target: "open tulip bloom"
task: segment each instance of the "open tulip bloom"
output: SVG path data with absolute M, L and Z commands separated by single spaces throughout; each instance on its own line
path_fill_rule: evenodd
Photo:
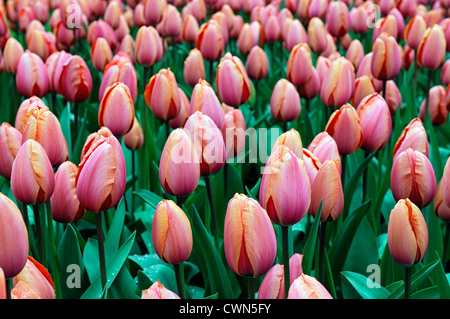
M 450 104 L 450 0 L 137 0 L 115 1 L 91 0 L 0 0 L 0 299 L 140 299 L 204 300 L 293 299 L 450 299 Z M 194 304 L 181 300 L 183 307 L 166 307 L 162 310 L 193 315 Z

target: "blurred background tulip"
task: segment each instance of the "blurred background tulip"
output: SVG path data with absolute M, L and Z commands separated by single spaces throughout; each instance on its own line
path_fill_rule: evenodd
M 330 69 L 323 80 L 321 87 L 321 93 L 320 93 L 322 102 L 327 106 L 332 107 L 340 107 L 349 101 L 354 94 L 355 80 L 355 73 L 353 65 L 350 61 L 343 57 L 341 57 L 331 63 Z
M 142 291 L 141 298 L 142 299 L 180 299 L 180 298 L 177 294 L 172 291 L 168 289 L 162 284 L 161 284 L 159 280 L 154 283 L 147 289 Z
M 15 128 L 8 123 L 5 122 L 0 125 L 0 148 L 2 155 L 0 158 L 0 174 L 7 179 L 11 179 L 11 172 L 13 163 L 18 152 L 22 144 L 22 134 Z
M 16 70 L 16 84 L 18 92 L 27 98 L 35 95 L 41 97 L 45 96 L 47 94 L 49 87 L 49 80 L 45 65 L 42 59 L 36 54 L 28 50 L 26 50 L 20 57 Z
M 298 118 L 300 114 L 301 110 L 301 100 L 297 90 L 293 84 L 286 79 L 279 79 L 276 83 L 274 88 L 272 92 L 270 103 L 270 110 L 273 117 L 278 121 L 287 122 L 292 121 Z
M 307 275 L 303 273 L 292 282 L 287 299 L 333 299 L 331 295 L 325 287 L 315 278 Z

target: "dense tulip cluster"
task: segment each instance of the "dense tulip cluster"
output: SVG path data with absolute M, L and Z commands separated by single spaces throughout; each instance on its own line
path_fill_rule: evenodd
M 438 0 L 94 0 L 0 0 L 0 257 L 0 299 L 91 299 L 108 298 L 135 299 L 324 299 L 381 298 L 449 298 L 450 192 L 450 1 Z M 368 276 L 375 265 L 382 276 Z M 76 281 L 69 271 L 77 272 Z

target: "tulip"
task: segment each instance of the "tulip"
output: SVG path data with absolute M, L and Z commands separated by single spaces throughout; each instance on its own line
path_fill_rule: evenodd
M 22 46 L 18 40 L 13 37 L 10 37 L 6 42 L 6 43 L 3 49 L 3 58 L 4 56 L 3 62 L 5 70 L 9 73 L 15 74 L 21 57 L 24 52 L 24 50 Z
M 312 75 L 312 61 L 310 49 L 308 45 L 304 43 L 301 43 L 294 46 L 290 52 L 287 64 L 287 68 L 286 73 L 287 79 L 297 86 L 303 85 L 309 81 Z
M 325 26 L 322 20 L 318 17 L 314 17 L 309 21 L 307 30 L 308 36 L 308 42 L 309 46 L 314 53 L 319 54 L 325 51 L 327 43 L 327 31 Z
M 164 10 L 164 9 L 167 5 L 167 4 L 166 0 L 146 0 L 143 2 L 144 6 L 144 15 L 147 23 L 151 25 L 155 25 L 159 23 L 161 21 Z
M 283 288 L 284 286 L 284 266 L 280 264 L 275 264 L 266 274 L 263 279 L 260 286 L 258 293 L 258 299 L 285 299 L 285 296 Z M 303 255 L 296 253 L 292 255 L 289 261 L 290 274 L 291 274 L 290 280 L 290 284 L 303 273 L 302 266 Z
M 354 93 L 355 77 L 354 68 L 351 62 L 345 58 L 341 57 L 331 63 L 330 70 L 323 80 L 321 87 L 321 101 L 327 106 L 331 106 L 338 107 L 343 105 L 350 100 Z
M 117 205 L 123 194 L 125 189 L 126 179 L 126 170 L 124 157 L 120 143 L 113 135 L 105 138 L 101 138 L 91 146 L 89 150 L 82 159 L 79 165 L 79 170 L 76 179 L 76 187 L 78 199 L 83 207 L 92 212 L 98 213 L 109 209 Z
M 20 210 L 12 200 L 4 194 L 0 193 L 0 228 L 2 229 L 0 237 L 0 266 L 6 279 L 12 278 L 19 274 L 25 266 L 27 260 L 29 248 L 28 239 L 28 232 Z
M 67 142 L 61 128 L 58 118 L 49 110 L 45 108 L 37 109 L 28 113 L 22 135 L 22 144 L 26 141 L 30 139 L 36 140 L 44 149 L 52 166 L 58 166 L 65 161 L 68 160 L 69 152 Z
M 421 41 L 417 50 L 417 57 L 418 65 L 427 69 L 434 70 L 442 66 L 444 62 L 446 54 L 446 41 L 442 27 L 436 24 L 426 30 Z
M 352 105 L 346 104 L 332 114 L 326 126 L 325 130 L 337 143 L 340 154 L 346 155 L 354 152 L 362 146 L 364 136 L 363 132 L 358 114 Z
M 397 140 L 393 150 L 393 156 L 394 162 L 396 156 L 409 148 L 421 152 L 428 157 L 429 155 L 429 146 L 427 138 L 427 134 L 422 122 L 419 118 L 413 118 L 410 122 L 404 129 L 401 134 Z
M 112 59 L 113 55 L 108 43 L 105 39 L 101 37 L 96 39 L 91 48 L 91 53 L 90 51 L 91 58 L 93 65 L 97 70 L 102 71 L 103 71 L 105 67 Z
M 249 77 L 254 80 L 258 80 L 263 79 L 267 76 L 269 68 L 269 63 L 268 58 L 266 52 L 262 48 L 258 46 L 254 46 L 251 50 L 247 58 L 247 62 L 246 69 Z
M 201 25 L 196 41 L 196 48 L 200 50 L 204 59 L 208 61 L 215 61 L 219 59 L 222 55 L 224 50 L 224 42 L 222 34 L 219 25 L 216 21 L 212 20 Z
M 276 150 L 279 146 L 283 145 L 285 146 L 298 157 L 298 158 L 303 159 L 303 147 L 301 137 L 299 133 L 299 132 L 292 128 L 289 131 L 285 132 L 279 136 L 275 142 L 272 147 L 272 150 Z
M 56 51 L 56 46 L 55 39 L 53 34 L 42 30 L 32 30 L 27 39 L 27 49 L 31 52 L 35 53 L 45 62 L 49 55 Z
M 123 138 L 125 146 L 130 150 L 134 151 L 141 148 L 144 142 L 144 135 L 140 124 L 137 118 L 135 116 L 134 118 L 132 127 L 130 130 L 127 134 L 125 134 Z
M 46 66 L 49 78 L 49 90 L 56 93 L 60 92 L 59 88 L 60 78 L 63 65 L 68 61 L 71 56 L 71 54 L 64 51 L 57 51 L 48 58 L 46 62 Z
M 389 80 L 386 84 L 386 96 L 384 97 L 390 109 L 391 115 L 395 115 L 396 111 L 401 108 L 402 104 L 402 97 L 400 92 L 397 86 L 393 80 Z
M 66 62 L 62 67 L 61 74 L 59 80 L 59 87 L 61 95 L 66 99 L 74 103 L 78 103 L 86 101 L 89 97 L 91 92 L 93 83 L 91 74 L 89 69 L 85 61 L 81 57 L 77 55 L 72 55 Z
M 156 117 L 164 121 L 169 120 L 176 117 L 180 110 L 180 95 L 178 89 L 178 85 L 174 75 L 170 69 L 161 69 L 158 73 L 152 76 L 144 91 L 144 99 L 151 110 Z M 161 94 L 161 92 L 165 92 L 165 94 Z
M 358 78 L 364 76 L 364 75 L 369 77 L 372 83 L 375 92 L 379 92 L 382 90 L 383 86 L 383 82 L 374 77 L 373 73 L 372 72 L 372 68 L 373 52 L 371 52 L 366 54 L 360 62 L 359 66 L 356 73 L 356 77 Z M 385 98 L 386 100 L 386 96 L 384 96 Z
M 308 107 L 309 105 L 309 100 L 313 99 L 315 97 L 320 94 L 320 89 L 321 85 L 319 73 L 315 68 L 312 68 L 312 72 L 311 77 L 309 81 L 303 85 L 300 86 L 300 96 L 306 99 L 307 105 Z
M 303 273 L 298 278 L 294 280 L 289 291 L 287 299 L 333 299 L 327 289 L 315 278 L 307 275 Z
M 401 58 L 401 53 L 397 42 L 394 37 L 389 35 L 383 32 L 374 42 L 372 52 L 373 52 L 372 59 L 371 68 L 373 76 L 378 79 L 383 81 L 390 80 L 396 77 L 400 71 L 402 65 Z
M 330 1 L 327 11 L 326 20 L 326 26 L 329 33 L 333 36 L 339 38 L 345 35 L 348 31 L 350 27 L 349 10 L 347 6 L 344 2 L 340 1 Z
M 329 132 L 324 131 L 315 136 L 310 144 L 307 149 L 315 155 L 322 165 L 326 160 L 334 160 L 339 169 L 339 172 L 341 172 L 341 164 L 340 155 L 336 141 L 327 133 Z
M 123 38 L 120 44 L 118 51 L 118 53 L 123 52 L 121 53 L 125 53 L 132 63 L 136 63 L 135 52 L 135 41 L 133 37 L 129 34 L 126 34 Z M 104 69 L 103 67 L 102 72 Z
M 235 158 L 243 152 L 245 148 L 246 142 L 246 125 L 244 115 L 240 109 L 233 109 L 230 111 L 225 113 L 224 118 L 224 124 L 221 130 L 225 142 L 226 150 L 226 156 L 227 160 L 230 159 Z
M 177 116 L 173 119 L 172 118 L 169 122 L 170 127 L 174 129 L 177 128 L 184 127 L 184 125 L 187 119 L 191 114 L 190 113 L 190 103 L 189 99 L 183 89 L 179 87 L 178 90 L 179 91 L 181 104 L 180 105 L 180 111 Z
M 10 285 L 10 284 L 9 280 L 7 283 L 4 272 L 0 267 L 0 300 L 3 300 L 11 297 L 10 296 L 9 287 L 6 285 Z M 8 292 L 7 290 L 8 287 Z
M 136 60 L 140 65 L 146 66 L 150 66 L 160 61 L 163 55 L 163 45 L 162 40 L 158 32 L 154 27 L 150 26 L 141 26 L 138 31 L 136 38 L 135 56 Z M 144 80 L 147 81 L 147 79 Z
M 420 108 L 420 117 L 422 121 L 425 121 L 425 112 L 427 107 L 431 121 L 434 126 L 439 126 L 443 124 L 447 121 L 448 111 L 446 106 L 446 102 L 445 98 L 446 94 L 444 87 L 441 85 L 436 85 L 430 89 L 428 96 L 429 100 L 427 104 L 427 96 L 422 102 Z
M 437 187 L 436 193 L 433 204 L 433 208 L 435 216 L 442 220 L 446 222 L 450 222 L 450 206 L 444 198 L 442 194 L 443 185 L 443 181 L 440 181 Z
M 300 115 L 301 109 L 301 103 L 300 96 L 297 91 L 294 85 L 289 81 L 285 79 L 281 79 L 277 81 L 273 90 L 270 102 L 270 108 L 272 116 L 278 121 L 288 122 L 296 119 Z
M 360 120 L 364 138 L 361 148 L 370 153 L 384 148 L 391 136 L 392 128 L 392 122 L 389 108 L 385 100 L 377 93 L 373 93 L 373 94 L 366 96 L 357 107 L 357 113 Z
M 226 212 L 224 228 L 224 249 L 227 262 L 232 271 L 242 276 L 255 277 L 260 276 L 270 269 L 275 259 L 277 244 L 273 227 L 267 213 L 256 200 L 249 198 L 242 194 L 235 194 L 233 198 L 229 201 Z
M 285 45 L 288 52 L 290 53 L 294 46 L 300 43 L 308 43 L 308 40 L 309 41 L 307 32 L 300 21 L 297 19 L 295 19 L 291 21 L 289 26 L 287 26 L 287 29 L 283 38 L 284 38 Z
M 112 51 L 115 52 L 118 46 L 118 41 L 117 36 L 113 28 L 105 21 L 101 19 L 98 19 L 91 22 L 87 31 L 87 40 L 89 45 L 92 46 L 96 39 L 102 37 L 106 39 Z
M 223 109 L 219 100 L 214 90 L 210 84 L 205 80 L 201 79 L 194 87 L 191 95 L 190 106 L 190 113 L 192 114 L 196 111 L 200 111 L 204 113 L 210 117 L 220 129 L 223 127 L 224 119 L 224 114 Z
M 8 123 L 5 122 L 0 125 L 0 148 L 2 155 L 0 158 L 0 174 L 4 177 L 9 180 L 11 177 L 11 172 L 14 160 L 21 146 L 22 134 Z
M 160 258 L 165 262 L 171 264 L 178 264 L 187 260 L 191 254 L 193 242 L 191 226 L 189 220 L 183 210 L 170 200 L 163 200 L 157 205 L 153 219 L 152 228 L 152 239 L 155 251 Z
M 116 82 L 121 82 L 127 85 L 130 90 L 131 96 L 135 102 L 137 95 L 137 74 L 132 61 L 128 57 L 122 56 L 117 56 L 117 58 L 113 58 L 111 62 L 105 66 L 102 79 L 99 90 L 98 100 L 101 101 L 103 97 L 105 90 Z
M 442 85 L 447 86 L 450 84 L 450 60 L 447 60 L 444 64 L 442 68 L 441 73 L 440 80 L 441 78 Z
M 54 284 L 51 276 L 46 268 L 36 260 L 29 256 L 24 268 L 18 275 L 14 277 L 12 282 L 14 287 L 11 291 L 12 299 L 55 299 L 56 297 Z
M 183 77 L 186 83 L 190 86 L 195 86 L 199 80 L 205 78 L 205 68 L 203 58 L 200 50 L 194 47 L 189 53 L 184 62 Z
M 354 39 L 350 44 L 347 50 L 346 55 L 345 57 L 352 63 L 355 69 L 356 70 L 364 56 L 364 49 L 362 44 L 358 39 Z
M 383 17 L 376 21 L 377 26 L 374 30 L 372 37 L 373 42 L 375 42 L 378 37 L 383 33 L 386 33 L 387 36 L 392 36 L 396 41 L 402 33 L 398 29 L 398 25 L 396 19 L 396 18 L 393 14 L 389 13 L 387 16 Z
M 21 56 L 17 65 L 16 74 L 16 83 L 17 89 L 19 93 L 27 98 L 35 95 L 41 97 L 47 94 L 49 87 L 49 80 L 45 65 L 42 59 L 36 54 L 30 51 L 26 50 Z
M 351 100 L 351 104 L 357 106 L 359 105 L 364 98 L 374 93 L 376 93 L 369 76 L 365 75 L 362 76 L 355 79 L 355 92 Z
M 55 174 L 55 189 L 50 199 L 51 203 L 51 207 L 52 219 L 57 222 L 66 223 L 71 223 L 80 220 L 84 215 L 86 210 L 81 206 L 76 193 L 76 177 L 78 173 L 78 167 L 73 162 L 67 161 L 59 166 Z
M 408 46 L 415 50 L 419 47 L 420 43 L 427 28 L 427 26 L 424 18 L 420 15 L 415 15 L 408 23 L 405 29 L 404 34 L 404 39 Z
M 151 285 L 148 289 L 142 291 L 141 298 L 142 299 L 180 299 L 180 297 L 176 294 L 170 290 L 163 286 L 158 279 L 156 282 Z
M 191 194 L 196 188 L 199 182 L 200 174 L 199 156 L 196 150 L 189 134 L 185 129 L 180 128 L 172 131 L 169 136 L 165 144 L 161 157 L 160 162 L 159 177 L 162 188 L 168 193 L 175 196 L 185 196 Z
M 189 14 L 184 18 L 181 33 L 182 40 L 185 42 L 191 43 L 195 43 L 199 30 L 200 29 L 198 21 L 192 14 Z
M 135 116 L 134 103 L 128 86 L 120 82 L 116 82 L 115 84 L 107 88 L 100 103 L 98 115 L 98 122 L 100 127 L 107 126 L 115 136 L 122 136 L 128 133 L 131 129 L 133 125 Z
M 308 176 L 311 185 L 313 183 L 318 171 L 322 165 L 322 164 L 315 154 L 309 150 L 304 148 L 302 156 L 304 161 L 305 166 Z
M 350 29 L 354 32 L 360 34 L 364 34 L 368 32 L 369 28 L 368 24 L 369 14 L 365 7 L 364 6 L 360 6 L 356 7 L 356 6 L 350 10 L 349 15 Z
M 326 57 L 319 55 L 316 62 L 316 68 L 315 68 L 319 76 L 320 82 L 322 83 L 328 73 L 331 66 L 332 61 Z
M 396 201 L 403 199 L 409 198 L 413 203 L 419 207 L 425 207 L 432 201 L 436 193 L 436 179 L 434 170 L 427 156 L 418 151 L 409 148 L 395 156 L 391 172 L 391 187 L 393 196 Z
M 168 4 L 165 8 L 163 12 L 162 19 L 160 23 L 161 29 L 161 35 L 167 37 L 177 37 L 181 33 L 182 23 L 183 23 L 181 15 L 178 10 L 174 5 Z
M 83 160 L 84 157 L 97 142 L 101 139 L 106 138 L 113 135 L 109 128 L 105 127 L 101 127 L 97 132 L 92 133 L 87 137 L 82 149 L 81 153 L 80 160 Z
M 15 198 L 20 202 L 27 204 L 34 204 L 46 202 L 53 195 L 55 181 L 53 172 L 52 165 L 44 149 L 39 142 L 31 139 L 24 142 L 20 148 L 13 163 L 11 174 L 11 190 Z

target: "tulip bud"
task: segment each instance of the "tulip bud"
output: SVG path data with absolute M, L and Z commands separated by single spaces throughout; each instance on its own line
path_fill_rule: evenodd
M 195 86 L 199 80 L 205 78 L 205 68 L 203 58 L 201 52 L 197 48 L 193 48 L 189 53 L 184 62 L 183 76 L 186 83 L 190 86 Z
M 199 30 L 200 29 L 198 21 L 192 14 L 188 14 L 184 19 L 182 28 L 181 33 L 182 40 L 185 42 L 191 43 L 195 43 Z
M 177 116 L 169 121 L 169 124 L 172 129 L 183 127 L 187 119 L 191 114 L 190 113 L 190 103 L 189 99 L 183 89 L 179 87 L 178 90 L 179 91 L 181 104 L 180 105 L 180 111 Z
M 148 289 L 142 291 L 141 299 L 180 299 L 180 297 L 176 294 L 170 290 L 163 286 L 158 279 L 157 282 L 153 283 Z
M 113 55 L 108 43 L 104 38 L 100 37 L 101 38 L 97 38 L 91 48 L 91 53 L 90 51 L 91 58 L 93 65 L 97 70 L 102 71 L 103 71 L 105 67 L 112 59 Z
M 96 143 L 99 139 L 106 138 L 113 135 L 109 128 L 105 127 L 101 127 L 97 132 L 92 133 L 87 137 L 84 145 L 83 146 L 80 159 L 82 160 L 83 158 Z
M 363 131 L 359 117 L 354 107 L 349 104 L 346 104 L 332 114 L 326 126 L 325 130 L 337 143 L 340 154 L 350 154 L 360 148 L 363 142 Z
M 263 79 L 268 75 L 269 65 L 268 58 L 266 52 L 262 48 L 258 46 L 254 46 L 251 50 L 247 58 L 247 63 L 246 67 L 248 75 L 251 79 L 258 80 Z
M 394 37 L 389 35 L 383 32 L 374 42 L 372 53 L 373 51 L 371 67 L 372 73 L 374 77 L 380 80 L 388 80 L 392 79 L 396 77 L 400 71 L 402 65 L 402 61 L 401 54 L 398 44 Z
M 89 150 L 82 159 L 79 165 L 79 170 L 76 179 L 76 185 L 77 195 L 82 207 L 89 211 L 96 213 L 107 210 L 117 205 L 119 201 L 122 197 L 126 186 L 126 169 L 124 157 L 121 145 L 115 136 L 108 137 L 99 139 Z
M 27 98 L 35 95 L 41 97 L 47 94 L 49 87 L 49 80 L 45 65 L 42 59 L 38 55 L 27 50 L 21 55 L 16 71 L 16 83 L 17 89 L 19 93 Z
M 0 174 L 4 177 L 9 180 L 11 177 L 11 172 L 13 163 L 16 156 L 20 148 L 22 139 L 22 134 L 8 123 L 5 122 L 0 125 L 0 151 L 2 155 L 0 158 Z
M 196 41 L 196 48 L 200 50 L 204 58 L 208 61 L 214 61 L 220 59 L 223 53 L 224 49 L 224 42 L 222 34 L 219 25 L 215 20 L 211 20 L 201 25 Z
M 224 118 L 224 124 L 221 131 L 225 142 L 226 150 L 226 156 L 227 160 L 230 159 L 235 158 L 243 152 L 245 148 L 246 140 L 246 125 L 243 113 L 240 109 L 233 109 L 230 111 L 225 113 Z
M 25 265 L 25 266 L 21 272 L 12 280 L 14 288 L 11 291 L 11 295 L 12 299 L 56 299 L 54 283 L 47 269 L 41 264 L 31 257 L 29 255 Z
M 224 231 L 224 249 L 227 262 L 232 271 L 242 276 L 255 277 L 260 276 L 270 269 L 275 259 L 277 246 L 274 230 L 266 211 L 260 205 L 257 201 L 242 194 L 235 194 L 228 204 L 225 218 Z
M 308 40 L 309 41 L 307 32 L 300 21 L 301 20 L 295 19 L 291 20 L 289 27 L 288 25 L 284 37 L 285 45 L 288 52 L 291 52 L 294 46 L 300 43 L 308 43 Z
M 241 54 L 245 55 L 249 53 L 252 47 L 257 45 L 263 47 L 265 42 L 265 36 L 263 27 L 261 23 L 257 21 L 253 21 L 250 23 L 246 23 L 243 25 L 238 38 L 238 49 Z
M 327 31 L 323 22 L 320 18 L 314 17 L 309 21 L 307 30 L 308 36 L 308 42 L 309 46 L 314 53 L 319 54 L 326 50 L 327 42 Z
M 72 55 L 62 67 L 61 73 L 59 81 L 59 87 L 61 95 L 66 99 L 74 103 L 84 102 L 89 98 L 92 88 L 93 83 L 90 71 L 85 61 L 81 57 L 77 55 Z
M 442 85 L 447 86 L 450 84 L 450 60 L 447 60 L 444 64 L 441 70 L 441 74 L 440 78 L 442 83 Z
M 161 69 L 158 73 L 152 76 L 144 91 L 144 98 L 147 104 L 155 116 L 163 121 L 171 119 L 176 117 L 180 110 L 180 97 L 178 89 L 178 85 L 175 76 L 170 69 Z M 165 94 L 161 94 L 161 92 L 165 92 Z
M 145 0 L 143 1 L 144 7 L 144 14 L 146 21 L 149 25 L 155 25 L 159 23 L 161 21 L 164 9 L 167 5 L 167 4 L 166 0 Z
M 26 264 L 29 249 L 28 238 L 28 232 L 24 221 L 21 212 L 13 201 L 2 193 L 0 193 L 0 227 L 1 231 L 0 242 L 0 269 L 2 269 L 5 277 L 8 279 L 13 277 L 20 273 Z
M 11 174 L 11 190 L 15 198 L 20 202 L 27 204 L 34 204 L 46 202 L 53 195 L 55 180 L 52 165 L 44 149 L 37 141 L 31 139 L 24 142 L 20 148 L 13 163 Z
M 436 179 L 434 170 L 427 156 L 420 152 L 410 148 L 396 155 L 391 172 L 391 187 L 393 196 L 396 201 L 403 199 L 409 198 L 413 203 L 419 207 L 426 207 L 433 199 L 436 192 Z
M 151 26 L 147 27 L 145 26 L 141 26 L 138 31 L 136 38 L 135 57 L 137 62 L 141 65 L 145 66 L 149 66 L 154 64 L 161 60 L 163 53 L 163 45 L 162 40 L 158 32 L 155 28 Z
M 115 136 L 122 136 L 129 132 L 133 125 L 135 115 L 134 104 L 129 88 L 123 82 L 118 82 L 107 88 L 100 103 L 98 115 L 98 122 L 100 127 L 107 126 Z
M 144 142 L 144 135 L 140 124 L 137 118 L 135 116 L 134 118 L 133 125 L 130 131 L 126 134 L 123 136 L 125 146 L 130 150 L 134 151 L 142 147 L 142 146 Z
M 396 262 L 406 266 L 410 266 L 419 262 L 423 259 L 426 253 L 428 244 L 428 232 L 426 223 L 420 210 L 413 202 L 408 199 L 402 199 L 397 202 L 390 214 L 388 226 L 388 244 L 391 255 Z
M 118 56 L 117 58 L 113 58 L 113 60 L 105 66 L 102 79 L 99 90 L 99 94 L 98 98 L 100 102 L 103 97 L 105 90 L 116 82 L 121 82 L 127 85 L 130 90 L 131 95 L 134 101 L 136 100 L 137 92 L 137 74 L 132 62 L 130 59 L 124 56 Z
M 391 136 L 392 128 L 392 122 L 389 108 L 383 97 L 377 93 L 373 93 L 373 94 L 366 96 L 357 107 L 357 113 L 360 119 L 362 129 L 364 138 L 361 146 L 365 151 L 370 152 L 384 148 Z
M 210 117 L 220 129 L 223 127 L 224 119 L 224 112 L 220 102 L 214 90 L 210 84 L 205 80 L 201 79 L 194 87 L 191 95 L 190 108 L 190 113 L 192 114 L 196 111 L 200 111 Z
M 356 6 L 350 10 L 349 15 L 350 29 L 354 32 L 360 34 L 364 34 L 368 32 L 369 28 L 368 23 L 369 15 L 368 11 L 364 6 L 360 6 L 356 7 Z
M 446 222 L 450 222 L 450 206 L 444 198 L 442 194 L 442 190 L 444 186 L 443 184 L 443 180 L 441 180 L 437 187 L 435 198 L 433 204 L 433 209 L 436 217 Z
M 426 30 L 427 26 L 425 20 L 422 16 L 417 14 L 409 21 L 405 29 L 404 34 L 404 39 L 408 46 L 415 50 L 418 48 L 421 41 Z
M 372 37 L 373 43 L 382 33 L 386 33 L 387 36 L 391 36 L 395 39 L 397 40 L 398 39 L 400 34 L 403 34 L 398 29 L 398 25 L 396 19 L 396 18 L 393 14 L 389 13 L 387 16 L 383 17 L 376 21 L 377 26 L 374 30 Z
M 152 228 L 152 237 L 153 245 L 158 256 L 165 262 L 171 264 L 176 264 L 181 263 L 187 260 L 191 254 L 193 242 L 191 226 L 188 218 L 182 209 L 176 205 L 172 200 L 163 200 L 157 205 L 153 219 Z
M 331 295 L 325 287 L 315 278 L 307 275 L 303 273 L 297 278 L 293 281 L 289 290 L 288 297 L 287 299 L 333 299 Z
M 289 81 L 285 79 L 281 79 L 277 81 L 277 82 L 273 90 L 270 102 L 270 108 L 272 116 L 278 121 L 282 121 L 287 122 L 292 121 L 299 117 L 301 110 L 301 101 L 298 92 L 293 84 Z
M 333 61 L 327 74 L 323 80 L 321 87 L 321 101 L 327 106 L 331 106 L 338 107 L 343 105 L 350 100 L 354 93 L 355 78 L 355 74 L 353 65 L 350 61 L 343 57 Z
M 15 74 L 21 57 L 24 52 L 24 50 L 22 46 L 18 40 L 13 37 L 10 37 L 6 42 L 6 43 L 3 49 L 3 63 L 6 71 L 9 73 Z
M 303 158 L 305 165 L 305 166 L 309 179 L 311 186 L 322 164 L 315 154 L 314 154 L 309 150 L 304 148 L 303 151 Z
M 326 26 L 329 33 L 333 36 L 338 38 L 344 36 L 348 31 L 350 27 L 349 10 L 347 6 L 344 2 L 340 1 L 331 1 L 328 6 L 326 18 Z
M 428 105 L 428 110 L 431 120 L 432 124 L 435 126 L 439 126 L 443 124 L 447 121 L 448 111 L 446 106 L 446 102 L 445 98 L 446 94 L 444 87 L 441 85 L 436 85 L 429 90 L 428 96 L 429 100 Z M 426 104 L 427 97 L 421 102 L 420 111 L 420 117 L 422 121 L 425 121 Z
M 66 223 L 71 223 L 80 220 L 84 215 L 86 210 L 81 206 L 76 193 L 76 177 L 78 173 L 78 167 L 73 163 L 69 161 L 66 161 L 59 166 L 55 174 L 55 189 L 50 199 L 51 201 L 51 207 L 52 219 L 57 222 Z
M 424 153 L 428 158 L 429 154 L 429 146 L 427 138 L 427 134 L 422 122 L 419 118 L 415 118 L 406 126 L 397 140 L 393 150 L 393 160 L 399 154 L 409 148 Z
M 355 69 L 356 70 L 364 56 L 364 49 L 362 44 L 358 39 L 354 39 L 350 44 L 347 50 L 346 55 L 345 57 L 352 63 Z
M 336 141 L 327 133 L 329 132 L 324 131 L 315 136 L 310 144 L 307 149 L 313 153 L 319 160 L 323 164 L 327 160 L 334 160 L 339 169 L 339 172 L 341 172 L 341 164 L 340 155 Z
M 286 73 L 287 79 L 297 86 L 303 85 L 309 81 L 312 75 L 312 61 L 310 49 L 308 45 L 304 43 L 301 43 L 294 46 L 290 52 L 289 58 L 287 64 L 287 68 Z
M 355 92 L 351 100 L 351 104 L 354 105 L 358 106 L 364 98 L 374 93 L 376 93 L 369 76 L 365 75 L 362 76 L 355 79 Z
M 272 150 L 276 150 L 280 145 L 284 145 L 285 146 L 297 156 L 298 158 L 303 159 L 303 149 L 301 137 L 299 133 L 299 132 L 292 128 L 289 131 L 285 132 L 279 136 L 272 147 Z
M 417 57 L 418 65 L 425 68 L 429 69 L 434 70 L 442 66 L 444 62 L 446 54 L 446 41 L 444 33 L 442 27 L 436 24 L 426 30 L 421 41 L 417 50 Z

